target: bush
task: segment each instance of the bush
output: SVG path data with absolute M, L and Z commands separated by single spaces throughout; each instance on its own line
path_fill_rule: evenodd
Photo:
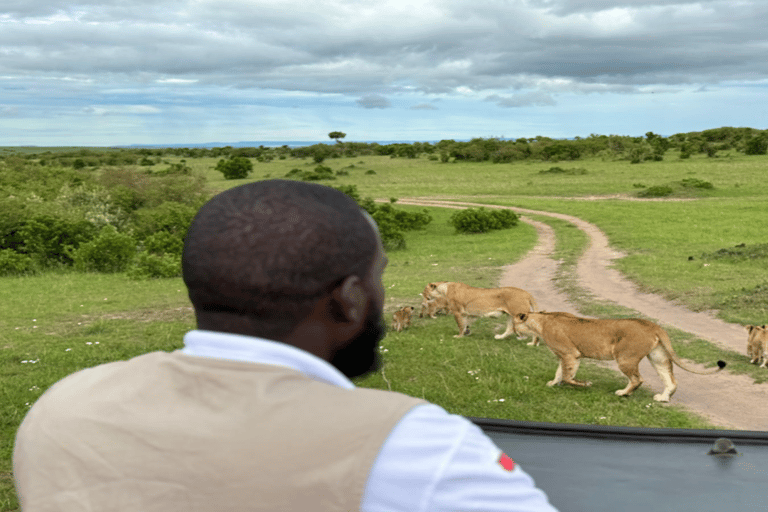
M 30 273 L 34 271 L 35 266 L 34 262 L 30 256 L 18 253 L 12 249 L 0 249 L 0 276 L 19 275 Z
M 223 174 L 225 179 L 244 179 L 250 174 L 253 168 L 253 163 L 247 157 L 239 156 L 235 156 L 228 160 L 220 159 L 215 168 L 215 169 Z
M 303 181 L 311 181 L 332 180 L 336 179 L 331 168 L 321 165 L 317 165 L 313 171 L 296 168 L 293 169 L 286 174 L 286 177 L 291 178 L 297 178 Z M 339 174 L 343 171 L 340 171 L 336 174 Z
M 184 233 L 170 233 L 166 231 L 162 231 L 149 236 L 144 239 L 144 246 L 146 251 L 153 254 L 167 254 L 181 257 L 183 249 L 184 237 Z
M 713 189 L 714 187 L 712 183 L 707 181 L 702 180 L 695 178 L 684 178 L 680 183 L 683 187 L 690 188 L 709 189 Z
M 428 224 L 432 221 L 432 218 L 425 209 L 423 212 L 409 212 L 393 208 L 391 204 L 374 205 L 371 214 L 373 218 L 377 223 L 384 248 L 388 250 L 404 249 L 406 244 L 403 231 L 423 229 Z M 371 208 L 371 204 L 366 202 L 367 209 Z
M 421 212 L 409 212 L 395 209 L 392 205 L 398 198 L 390 198 L 390 203 L 378 205 L 371 197 L 361 198 L 355 185 L 344 185 L 335 188 L 351 197 L 376 221 L 384 248 L 388 250 L 404 249 L 406 244 L 403 231 L 422 229 L 433 220 L 426 209 Z
M 193 219 L 197 212 L 197 208 L 192 206 L 173 202 L 166 202 L 154 208 L 147 208 L 139 210 L 134 213 L 134 228 L 138 239 L 143 240 L 151 235 L 164 231 L 170 233 L 176 234 L 182 237 L 185 235 Z
M 574 168 L 564 169 L 560 167 L 556 166 L 548 169 L 539 171 L 540 174 L 556 174 L 579 175 L 583 175 L 587 174 L 587 170 L 583 168 Z
M 673 193 L 673 189 L 668 186 L 652 186 L 638 193 L 637 196 L 642 198 L 646 198 L 663 197 L 671 195 Z
M 20 228 L 19 233 L 23 245 L 20 251 L 29 255 L 43 266 L 50 266 L 56 263 L 68 265 L 72 263 L 71 253 L 83 243 L 88 242 L 96 236 L 96 227 L 88 221 L 64 214 L 57 214 L 52 213 L 38 215 L 29 220 Z
M 516 214 L 512 211 L 507 209 L 495 209 L 489 210 L 483 207 L 478 208 L 468 208 L 455 213 L 449 218 L 449 222 L 459 233 L 483 233 L 492 230 L 511 228 L 517 224 L 518 218 Z
M 181 276 L 181 259 L 177 256 L 167 254 L 157 255 L 144 251 L 139 253 L 135 260 L 134 265 L 129 268 L 127 274 L 129 278 L 136 279 L 161 278 L 173 278 Z
M 118 232 L 115 227 L 109 225 L 102 228 L 97 237 L 90 241 L 82 244 L 72 254 L 75 269 L 82 271 L 111 272 L 120 272 L 125 270 L 136 254 L 136 241 L 130 234 Z
M 765 134 L 761 134 L 750 139 L 746 142 L 745 147 L 745 154 L 750 155 L 763 155 L 768 153 L 768 138 Z

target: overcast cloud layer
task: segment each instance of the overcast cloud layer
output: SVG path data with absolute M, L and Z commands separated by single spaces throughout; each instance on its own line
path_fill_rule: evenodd
M 427 140 L 480 137 L 568 137 L 601 134 L 641 135 L 650 130 L 665 135 L 725 126 L 768 127 L 768 2 L 756 0 L 701 1 L 575 0 L 485 1 L 360 1 L 107 0 L 96 2 L 5 0 L 0 3 L 0 145 L 99 145 L 304 140 L 327 140 L 328 131 L 344 131 L 348 141 Z

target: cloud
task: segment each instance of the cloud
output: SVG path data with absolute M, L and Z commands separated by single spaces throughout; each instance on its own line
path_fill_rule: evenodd
M 9 107 L 0 105 L 0 117 L 16 117 L 20 114 L 18 108 L 14 107 Z
M 557 105 L 555 101 L 549 94 L 542 92 L 531 92 L 527 93 L 523 93 L 510 96 L 491 95 L 486 98 L 486 101 L 495 102 L 499 107 L 511 108 L 515 108 L 533 106 L 552 106 Z
M 367 109 L 383 109 L 390 108 L 391 104 L 389 100 L 385 97 L 377 94 L 372 94 L 360 98 L 355 102 L 361 107 Z
M 544 107 L 557 112 L 576 97 L 583 99 L 598 93 L 603 101 L 633 98 L 647 90 L 674 90 L 679 96 L 708 86 L 720 93 L 726 88 L 747 87 L 768 79 L 768 32 L 764 27 L 768 14 L 768 2 L 756 0 L 622 0 L 527 0 L 521 3 L 490 0 L 426 0 L 414 3 L 404 0 L 259 0 L 7 0 L 0 9 L 0 89 L 5 110 L 41 113 L 43 121 L 57 117 L 70 132 L 65 113 L 82 116 L 84 108 L 93 107 L 93 112 L 147 118 L 142 114 L 168 115 L 164 125 L 217 131 L 219 124 L 197 122 L 186 115 L 257 123 L 230 113 L 259 108 L 269 113 L 249 111 L 253 119 L 289 118 L 283 109 L 299 109 L 316 124 L 337 126 L 332 116 L 350 107 L 359 118 L 396 105 L 415 105 L 397 112 L 435 111 L 435 115 L 421 115 L 419 133 L 444 129 L 444 119 L 452 119 L 466 131 L 466 112 L 482 110 L 484 116 L 498 116 L 499 108 Z M 148 126 L 139 124 L 125 128 L 129 135 Z M 296 133 L 307 133 L 306 125 L 295 127 Z M 764 105 L 764 93 L 753 101 Z M 730 101 L 742 101 L 736 93 Z M 648 126 L 655 132 L 669 131 Z
M 106 107 L 98 106 L 89 106 L 82 109 L 84 113 L 104 116 L 105 115 L 131 115 L 135 114 L 137 115 L 158 114 L 162 112 L 158 107 L 147 105 L 111 105 Z

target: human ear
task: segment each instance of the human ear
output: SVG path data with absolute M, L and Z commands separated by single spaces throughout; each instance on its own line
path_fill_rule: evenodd
M 341 316 L 340 320 L 354 323 L 361 322 L 364 317 L 368 301 L 366 292 L 363 286 L 361 279 L 357 276 L 352 275 L 345 278 L 343 282 L 333 291 L 332 295 L 338 306 L 338 312 Z

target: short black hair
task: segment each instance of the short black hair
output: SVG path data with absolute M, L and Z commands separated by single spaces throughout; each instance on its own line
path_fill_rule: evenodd
M 336 189 L 316 184 L 285 180 L 264 180 L 241 185 L 216 195 L 201 208 L 193 220 L 185 239 L 182 261 L 183 278 L 196 312 L 232 313 L 248 316 L 258 331 L 256 335 L 276 339 L 289 334 L 298 322 L 306 316 L 319 298 L 348 276 L 356 275 L 363 279 L 368 275 L 377 249 L 378 235 L 360 207 L 353 199 Z

